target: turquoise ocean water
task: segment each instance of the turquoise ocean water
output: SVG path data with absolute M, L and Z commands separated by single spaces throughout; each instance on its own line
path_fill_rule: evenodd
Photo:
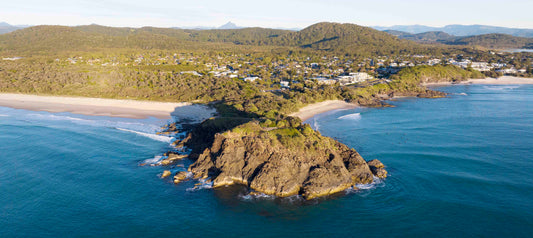
M 138 165 L 168 150 L 169 138 L 153 135 L 165 121 L 154 119 L 139 120 L 84 116 L 65 113 L 34 112 L 0 107 L 0 237 L 356 237 L 426 237 L 531 237 L 533 233 L 533 86 L 512 86 L 473 85 L 444 87 L 438 89 L 451 93 L 449 97 L 440 99 L 403 99 L 391 102 L 395 108 L 371 108 L 335 111 L 317 116 L 307 122 L 324 134 L 335 138 L 358 150 L 366 160 L 379 159 L 388 167 L 389 178 L 358 191 L 350 191 L 329 198 L 305 202 L 297 197 L 281 199 L 245 196 L 238 188 L 192 190 L 194 180 L 176 186 L 158 176 L 164 168 Z

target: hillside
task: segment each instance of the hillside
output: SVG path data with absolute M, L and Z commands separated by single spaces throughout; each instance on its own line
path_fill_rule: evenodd
M 456 37 L 441 31 L 433 31 L 415 34 L 413 34 L 405 32 L 392 30 L 385 30 L 385 32 L 390 33 L 388 34 L 394 35 L 401 39 L 409 40 L 421 43 L 439 43 L 454 40 Z
M 0 35 L 0 51 L 16 54 L 46 54 L 73 51 L 85 51 L 94 50 L 101 51 L 107 49 L 130 50 L 151 50 L 155 49 L 164 50 L 177 50 L 181 49 L 196 50 L 205 48 L 205 43 L 191 43 L 189 34 L 180 29 L 158 28 L 147 27 L 141 28 L 123 28 L 107 27 L 95 25 L 88 26 L 70 27 L 62 26 L 35 26 L 5 34 Z M 210 44 L 207 48 L 214 49 L 221 47 L 220 44 Z
M 472 36 L 462 37 L 455 36 L 439 31 L 427 32 L 415 34 L 411 34 L 407 32 L 392 30 L 384 30 L 389 34 L 396 36 L 400 39 L 409 40 L 424 44 L 433 43 L 440 43 L 448 45 L 473 46 L 480 46 L 492 49 L 512 49 L 533 48 L 533 38 L 518 37 L 504 34 L 489 34 Z
M 23 52 L 40 53 L 67 51 L 83 51 L 99 49 L 141 49 L 145 50 L 158 49 L 215 49 L 221 46 L 232 47 L 244 45 L 257 48 L 263 46 L 299 48 L 303 50 L 312 50 L 327 51 L 367 56 L 410 53 L 433 53 L 441 48 L 431 46 L 421 45 L 411 41 L 402 40 L 383 32 L 353 24 L 323 23 L 318 23 L 297 32 L 292 31 L 261 28 L 249 28 L 221 30 L 184 30 L 180 29 L 148 27 L 138 28 L 122 28 L 93 25 L 72 27 L 60 26 L 39 26 L 27 28 L 6 34 L 0 35 L 0 50 L 12 52 Z
M 291 45 L 319 50 L 333 51 L 357 54 L 397 54 L 401 52 L 415 52 L 423 50 L 427 50 L 427 47 L 422 46 L 413 42 L 398 39 L 387 34 L 370 28 L 352 24 L 326 23 L 317 23 L 297 32 L 292 32 L 276 39 L 274 42 L 279 45 Z
M 509 35 L 501 34 L 489 34 L 485 35 L 482 35 L 458 38 L 454 40 L 450 41 L 444 42 L 445 44 L 456 45 L 473 45 L 482 46 L 487 48 L 500 49 L 514 49 L 533 48 L 533 38 L 518 37 Z

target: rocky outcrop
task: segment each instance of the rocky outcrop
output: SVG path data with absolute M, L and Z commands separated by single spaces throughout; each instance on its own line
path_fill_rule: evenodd
M 188 157 L 188 155 L 181 155 L 173 152 L 169 152 L 164 155 L 168 157 L 165 159 L 161 160 L 160 164 L 164 166 L 170 165 L 176 162 L 177 161 L 181 160 Z
M 186 180 L 187 180 L 187 172 L 181 171 L 183 172 L 179 172 L 174 176 L 173 181 L 176 184 L 180 183 Z
M 165 170 L 161 176 L 161 178 L 165 178 L 171 175 L 171 171 L 167 170 Z
M 373 174 L 377 177 L 382 178 L 386 178 L 388 173 L 387 172 L 384 168 L 385 167 L 379 160 L 373 159 L 375 160 L 372 160 L 367 163 L 371 170 Z
M 283 197 L 300 194 L 308 199 L 340 192 L 357 184 L 364 184 L 373 182 L 373 174 L 371 169 L 364 159 L 354 150 L 330 138 L 322 136 L 307 125 L 301 125 L 296 128 L 292 127 L 271 129 L 263 128 L 256 122 L 249 122 L 230 131 L 215 135 L 211 146 L 205 149 L 188 169 L 196 179 L 210 179 L 215 187 L 236 184 L 242 184 L 258 192 Z

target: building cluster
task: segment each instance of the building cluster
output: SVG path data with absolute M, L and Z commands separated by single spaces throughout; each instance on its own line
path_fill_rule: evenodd
M 429 55 L 415 55 L 364 57 L 357 58 L 346 56 L 341 57 L 333 56 L 312 56 L 278 55 L 274 56 L 258 53 L 254 54 L 216 53 L 170 53 L 166 52 L 146 53 L 140 54 L 124 54 L 104 56 L 72 56 L 67 58 L 54 60 L 58 64 L 69 64 L 99 66 L 149 66 L 153 69 L 163 72 L 171 72 L 196 76 L 204 76 L 234 78 L 250 82 L 260 82 L 277 83 L 282 88 L 288 88 L 295 82 L 301 82 L 309 80 L 315 80 L 320 84 L 329 84 L 350 85 L 370 81 L 374 82 L 378 79 L 387 79 L 390 75 L 398 73 L 402 68 L 424 65 L 454 65 L 464 68 L 469 68 L 483 72 L 492 71 L 504 74 L 513 74 L 526 73 L 531 67 L 526 68 L 525 64 L 517 65 L 513 55 L 509 55 L 496 60 L 489 61 L 485 59 L 472 57 L 466 58 L 462 55 L 433 56 Z M 11 57 L 2 60 L 17 60 L 21 57 Z

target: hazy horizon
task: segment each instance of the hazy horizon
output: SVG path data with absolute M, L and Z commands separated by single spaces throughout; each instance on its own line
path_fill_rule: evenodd
M 233 23 L 240 28 L 258 27 L 265 28 L 279 29 L 294 30 L 300 30 L 312 25 L 321 22 L 315 22 L 310 24 L 303 27 L 267 27 L 251 25 L 247 26 L 234 23 L 236 22 L 231 21 L 218 25 L 204 25 L 182 26 L 177 25 L 175 26 L 156 26 L 152 25 L 134 26 L 115 26 L 107 24 L 92 23 L 84 24 L 13 24 L 9 22 L 0 20 L 0 23 L 5 23 L 17 27 L 29 27 L 43 25 L 69 26 L 77 26 L 94 25 L 98 25 L 108 27 L 115 27 L 138 28 L 147 27 L 170 28 L 193 29 L 197 28 L 216 29 L 228 23 Z M 350 24 L 354 24 L 363 26 L 367 27 L 390 28 L 402 26 L 420 26 L 436 28 L 441 28 L 447 26 L 453 25 L 470 26 L 474 26 L 478 25 L 482 26 L 501 27 L 505 28 L 524 29 L 533 29 L 533 28 L 527 28 L 508 26 L 491 25 L 473 24 L 449 24 L 436 26 L 430 25 L 417 24 L 405 25 L 364 25 L 356 23 L 348 22 L 333 22 L 331 23 Z M 321 21 L 324 22 L 332 22 L 330 21 Z
M 329 22 L 350 23 L 367 26 L 421 25 L 435 27 L 458 24 L 463 25 L 485 25 L 515 28 L 533 28 L 533 16 L 528 11 L 533 8 L 533 2 L 524 0 L 507 1 L 504 5 L 499 1 L 492 0 L 484 1 L 467 1 L 452 0 L 445 2 L 428 2 L 417 0 L 402 2 L 387 0 L 378 5 L 365 1 L 332 0 L 327 2 L 316 0 L 307 1 L 299 0 L 288 1 L 274 0 L 267 3 L 252 3 L 242 0 L 222 1 L 206 0 L 201 2 L 159 0 L 147 2 L 118 0 L 105 1 L 101 0 L 75 0 L 71 1 L 53 0 L 45 2 L 35 0 L 4 2 L 0 11 L 0 21 L 13 25 L 63 25 L 70 26 L 95 24 L 116 27 L 140 27 L 144 26 L 165 27 L 218 27 L 230 21 L 239 26 L 248 27 L 283 28 L 287 29 L 302 28 L 320 22 Z

